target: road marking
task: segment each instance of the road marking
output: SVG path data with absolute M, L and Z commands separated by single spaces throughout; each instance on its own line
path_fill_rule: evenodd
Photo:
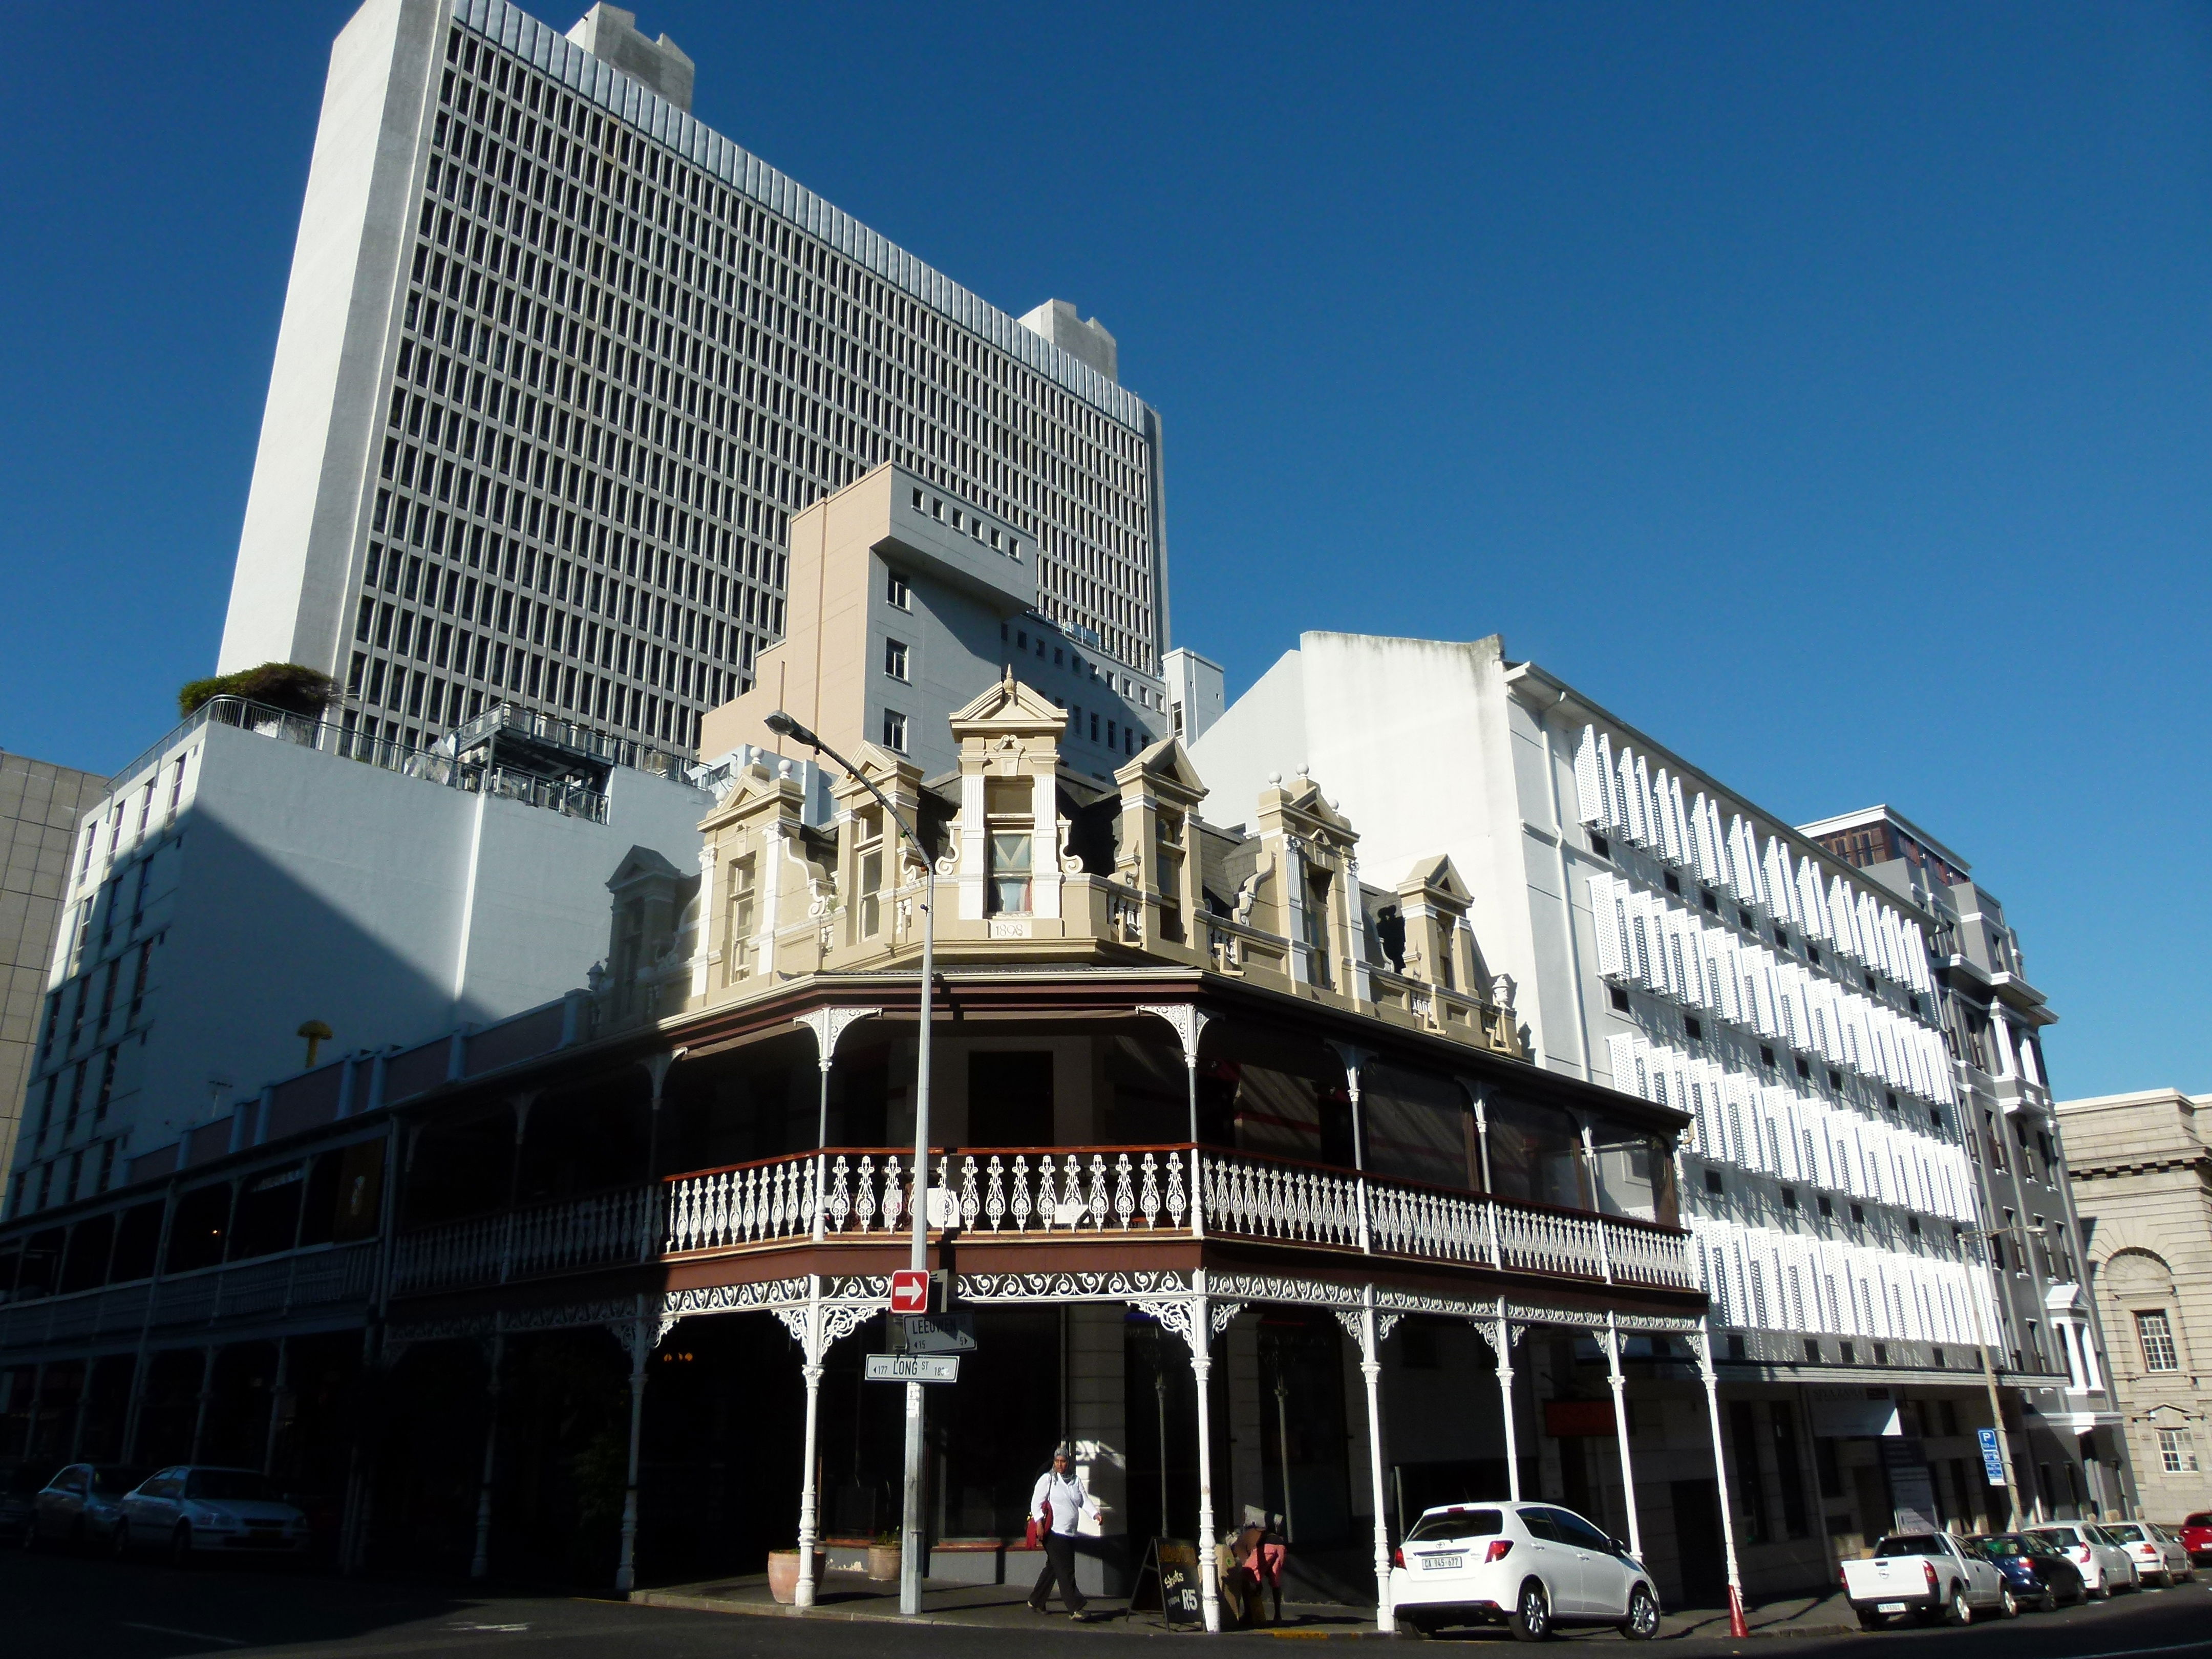
M 528 1631 L 532 1626 L 526 1622 L 495 1624 L 477 1623 L 458 1623 L 448 1625 L 447 1629 L 462 1632 L 520 1632 Z
M 2201 1639 L 2197 1641 L 2150 1647 L 2110 1650 L 2100 1653 L 2069 1656 L 2067 1659 L 2133 1659 L 2134 1656 L 2153 1655 L 2190 1650 L 2203 1651 L 2207 1644 Z
M 233 1646 L 249 1645 L 244 1639 L 129 1621 L 118 1621 L 121 1627 L 192 1640 L 213 1642 Z

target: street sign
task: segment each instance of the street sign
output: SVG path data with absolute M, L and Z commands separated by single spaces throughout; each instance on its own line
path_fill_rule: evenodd
M 964 1314 L 909 1315 L 890 1326 L 894 1350 L 912 1353 L 966 1353 L 978 1351 L 972 1316 Z
M 923 1269 L 896 1269 L 891 1277 L 890 1312 L 901 1315 L 919 1315 L 927 1312 L 929 1303 L 929 1274 Z
M 1988 1486 L 1994 1487 L 2002 1487 L 2007 1485 L 1996 1429 L 1985 1427 L 1978 1431 L 1980 1448 Z
M 957 1356 L 930 1354 L 872 1354 L 865 1357 L 865 1376 L 866 1380 L 902 1382 L 950 1383 L 957 1382 L 959 1361 Z

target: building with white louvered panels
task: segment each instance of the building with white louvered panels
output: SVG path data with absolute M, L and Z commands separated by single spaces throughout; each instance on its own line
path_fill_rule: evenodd
M 982 510 L 1034 548 L 1039 617 L 1157 708 L 1165 626 L 1159 426 L 1152 410 L 1118 384 L 1114 337 L 1058 301 L 1018 319 L 987 303 L 691 117 L 692 60 L 613 6 L 598 5 L 565 36 L 500 0 L 367 0 L 334 43 L 220 655 L 222 672 L 283 659 L 327 671 L 341 685 L 347 727 L 412 748 L 503 702 L 658 749 L 691 750 L 702 713 L 747 689 L 757 652 L 782 634 L 789 518 L 879 464 L 892 463 Z
M 1534 664 L 1507 660 L 1498 637 L 1464 644 L 1309 632 L 1198 741 L 1193 757 L 1220 795 L 1236 800 L 1271 775 L 1310 771 L 1366 829 L 1359 851 L 1365 878 L 1389 883 L 1425 850 L 1446 849 L 1474 891 L 1469 913 L 1498 1000 L 1513 1002 L 1543 1065 L 1686 1110 L 1695 1122 L 1680 1158 L 1685 1209 L 1710 1295 L 1732 1454 L 1735 1541 L 1754 1592 L 1833 1582 L 1833 1564 L 1912 1516 L 1965 1528 L 2007 1523 L 2004 1490 L 1988 1486 L 1974 1437 L 1991 1419 L 1982 1345 L 1999 1365 L 2017 1464 L 2064 1459 L 2073 1442 L 2030 1439 L 2021 1391 L 2065 1385 L 2064 1369 L 2012 1341 L 1991 1287 L 1976 1180 L 1929 952 L 1934 917 Z M 2055 1477 L 2045 1513 L 2086 1513 L 2095 1483 Z M 1653 1357 L 1657 1396 L 1686 1401 L 1680 1357 Z M 1587 1355 L 1552 1379 L 1558 1398 L 1580 1391 Z M 1709 1526 L 1686 1491 L 1678 1526 Z M 1564 1494 L 1579 1449 L 1559 1441 Z

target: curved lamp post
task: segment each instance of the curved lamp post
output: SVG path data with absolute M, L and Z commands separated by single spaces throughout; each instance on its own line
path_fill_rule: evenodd
M 771 732 L 807 747 L 834 762 L 874 798 L 921 861 L 923 874 L 923 921 L 915 1126 L 915 1143 L 912 1170 L 912 1232 L 910 1267 L 925 1273 L 927 1269 L 932 1005 L 933 981 L 933 863 L 919 835 L 919 811 L 915 825 L 909 827 L 891 802 L 865 773 L 780 708 L 763 721 Z M 900 1580 L 900 1612 L 909 1616 L 921 1613 L 923 1384 L 907 1382 Z

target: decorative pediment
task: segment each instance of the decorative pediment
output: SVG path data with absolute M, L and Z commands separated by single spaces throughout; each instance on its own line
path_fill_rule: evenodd
M 1454 908 L 1463 911 L 1473 897 L 1449 855 L 1437 855 L 1417 860 L 1396 888 L 1401 897 L 1419 895 L 1440 900 Z
M 1059 734 L 1066 727 L 1067 714 L 1048 696 L 1013 678 L 1010 670 L 1004 678 L 950 717 L 950 726 L 956 740 L 975 736 L 1041 736 Z
M 1147 747 L 1113 775 L 1118 785 L 1143 782 L 1185 806 L 1194 805 L 1206 795 L 1207 788 L 1180 739 L 1168 735 Z
M 608 890 L 617 895 L 641 884 L 684 879 L 685 874 L 658 851 L 645 846 L 634 844 L 605 884 Z
M 774 772 L 763 760 L 757 759 L 727 774 L 718 787 L 715 808 L 699 826 L 709 833 L 744 816 L 764 800 L 773 799 L 786 802 L 792 815 L 797 817 L 802 810 L 805 791 L 798 778 L 791 774 L 790 762 L 781 763 Z

